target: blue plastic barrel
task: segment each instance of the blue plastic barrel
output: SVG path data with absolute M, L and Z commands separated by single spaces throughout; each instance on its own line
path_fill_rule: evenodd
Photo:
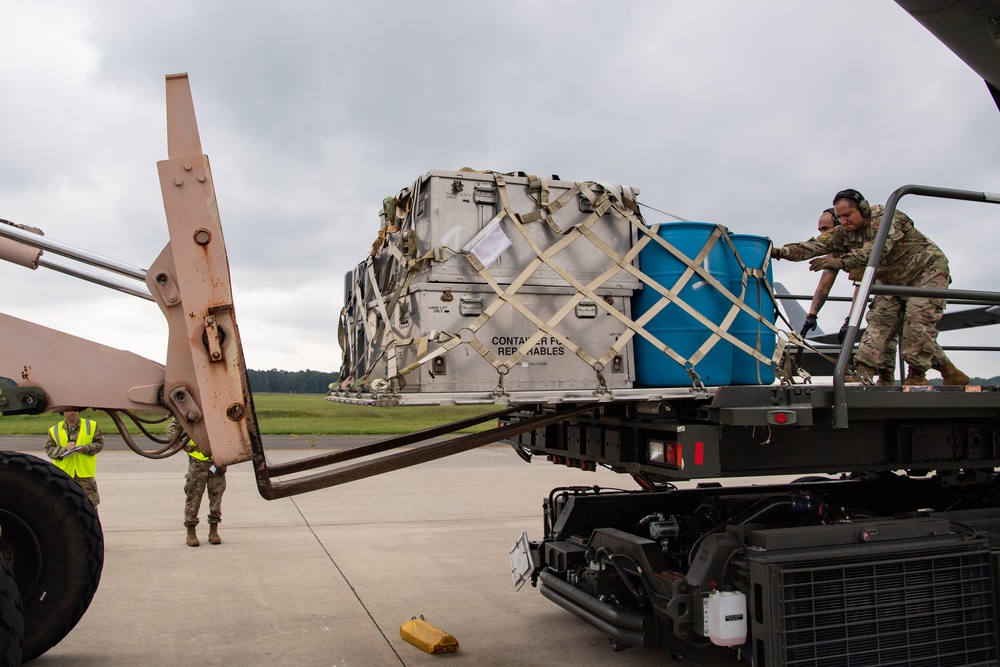
M 702 346 L 713 332 L 673 301 L 659 311 L 644 328 L 687 360 Z M 643 387 L 691 386 L 692 380 L 685 368 L 642 337 L 636 335 L 634 349 L 636 369 L 636 386 Z M 732 304 L 721 292 L 696 273 L 679 292 L 679 298 L 718 327 Z M 654 241 L 650 241 L 639 253 L 640 268 L 645 274 L 665 287 L 674 291 L 676 282 L 687 269 L 686 263 Z M 716 224 L 701 222 L 674 222 L 661 224 L 657 234 L 689 258 L 697 257 L 716 229 Z M 720 339 L 694 367 L 704 385 L 715 386 L 731 384 L 732 375 L 733 345 Z M 731 250 L 721 237 L 713 245 L 702 265 L 723 287 L 730 285 Z M 664 297 L 648 284 L 636 294 L 633 303 L 633 317 L 637 319 L 656 305 Z
M 754 349 L 758 349 L 765 356 L 772 357 L 776 346 L 775 332 L 741 310 L 729 331 L 733 336 Z M 761 361 L 737 347 L 733 346 L 732 384 L 771 384 L 775 378 L 774 372 L 770 365 Z M 771 263 L 767 264 L 766 285 L 758 278 L 747 276 L 747 287 L 744 302 L 773 326 L 775 319 L 774 302 L 769 289 L 773 282 Z M 768 237 L 744 234 L 731 234 L 730 238 L 744 266 L 750 269 L 762 269 L 767 258 L 770 241 Z M 730 280 L 731 292 L 738 297 L 742 289 L 742 270 L 735 258 L 731 255 Z

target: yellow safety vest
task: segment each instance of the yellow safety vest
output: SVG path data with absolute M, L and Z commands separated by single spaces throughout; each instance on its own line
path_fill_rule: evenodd
M 96 475 L 96 455 L 78 453 L 63 459 L 56 459 L 51 462 L 72 477 L 91 478 Z M 79 431 L 76 442 L 77 447 L 92 444 L 97 428 L 97 421 L 81 418 Z M 66 447 L 69 441 L 69 436 L 65 421 L 61 421 L 47 431 L 54 441 L 62 447 Z
M 191 451 L 187 452 L 189 456 L 195 459 L 203 461 L 207 461 L 211 460 L 211 458 L 202 453 L 198 447 L 193 440 L 189 440 L 187 444 L 194 448 Z

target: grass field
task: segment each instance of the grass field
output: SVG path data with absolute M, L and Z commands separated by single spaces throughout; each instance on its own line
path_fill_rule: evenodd
M 261 435 L 396 434 L 407 433 L 487 413 L 498 409 L 493 406 L 403 407 L 380 408 L 332 403 L 319 394 L 254 394 L 254 402 Z M 17 435 L 44 434 L 46 430 L 60 419 L 59 415 L 47 413 L 39 415 L 0 416 L 0 435 Z M 112 421 L 104 412 L 88 410 L 83 413 L 84 417 L 97 420 L 100 429 L 107 434 L 117 433 L 117 429 Z M 165 422 L 149 428 L 152 432 L 162 434 L 165 429 Z M 479 431 L 494 427 L 494 422 L 488 422 L 470 430 Z M 129 431 L 136 435 L 139 431 L 130 425 Z

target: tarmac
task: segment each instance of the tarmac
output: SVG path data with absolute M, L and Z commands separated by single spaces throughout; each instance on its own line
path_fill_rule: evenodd
M 221 527 L 222 545 L 207 544 L 207 498 L 203 503 L 199 548 L 186 547 L 183 520 L 185 456 L 153 461 L 126 450 L 117 437 L 110 437 L 98 460 L 99 510 L 105 536 L 105 561 L 101 583 L 87 614 L 63 641 L 30 664 L 36 667 L 87 667 L 184 665 L 316 665 L 350 667 L 450 665 L 486 666 L 615 665 L 634 667 L 674 664 L 669 653 L 639 648 L 614 653 L 605 635 L 547 600 L 529 585 L 514 591 L 508 553 L 523 530 L 534 540 L 542 536 L 542 500 L 554 486 L 593 485 L 637 489 L 632 479 L 608 471 L 584 472 L 539 460 L 527 465 L 507 445 L 497 444 L 381 476 L 271 502 L 259 497 L 250 463 L 229 467 Z M 286 462 L 363 441 L 357 439 L 272 436 L 263 439 L 270 462 Z M 457 639 L 460 648 L 455 653 L 429 654 L 400 638 L 400 626 L 419 616 Z M 723 654 L 691 650 L 680 664 L 697 666 L 741 664 Z M 2 437 L 0 448 L 42 455 L 42 438 Z

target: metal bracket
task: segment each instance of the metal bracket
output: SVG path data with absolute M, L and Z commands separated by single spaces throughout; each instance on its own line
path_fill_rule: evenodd
M 155 277 L 153 283 L 165 306 L 172 307 L 180 304 L 181 302 L 176 283 L 168 273 L 164 272 L 160 272 Z
M 183 415 L 191 422 L 198 422 L 202 417 L 204 413 L 188 387 L 181 385 L 177 385 L 168 392 L 169 399 L 176 408 L 179 414 Z
M 46 394 L 42 388 L 33 386 L 0 387 L 0 414 L 6 415 L 25 414 L 40 414 L 45 410 L 47 403 Z
M 214 315 L 208 315 L 205 320 L 205 341 L 208 348 L 209 359 L 213 362 L 223 361 L 222 341 L 224 334 L 218 326 L 217 321 Z

